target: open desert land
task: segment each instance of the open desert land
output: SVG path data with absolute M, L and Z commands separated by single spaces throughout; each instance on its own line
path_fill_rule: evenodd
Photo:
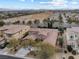
M 33 20 L 34 19 L 41 20 L 46 19 L 52 15 L 52 12 L 44 12 L 46 13 L 41 13 L 28 15 L 22 16 L 17 18 L 20 18 L 18 19 L 24 18 Z
M 23 21 L 27 22 L 30 21 L 38 20 L 43 21 L 45 19 L 46 19 L 52 15 L 52 12 L 42 12 L 44 13 L 39 13 L 35 14 L 27 15 L 17 17 L 5 19 L 3 21 L 6 23 L 10 22 L 11 23 L 18 21 L 22 22 Z

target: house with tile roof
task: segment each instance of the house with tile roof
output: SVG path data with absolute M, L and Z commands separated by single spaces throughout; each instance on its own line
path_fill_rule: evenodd
M 3 31 L 4 35 L 5 38 L 8 39 L 12 38 L 13 37 L 19 39 L 23 36 L 24 33 L 29 32 L 27 31 L 31 28 L 29 26 L 21 25 L 6 25 L 2 27 L 1 26 L 0 31 Z
M 38 28 L 30 28 L 29 32 L 28 30 L 29 34 L 29 35 L 23 39 L 30 39 L 37 40 L 37 39 L 42 41 L 46 43 L 48 43 L 54 46 L 56 46 L 56 44 L 58 36 L 59 31 L 56 29 L 50 29 Z

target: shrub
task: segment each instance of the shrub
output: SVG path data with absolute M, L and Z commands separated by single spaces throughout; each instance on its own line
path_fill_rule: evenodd
M 49 58 L 53 56 L 55 52 L 55 48 L 51 45 L 46 43 L 42 43 L 44 44 L 41 44 L 40 49 L 37 54 L 38 54 L 38 58 L 41 59 L 51 59 Z
M 3 26 L 5 23 L 2 21 L 0 21 L 0 26 Z
M 72 56 L 69 56 L 68 59 L 76 59 Z
M 74 49 L 72 52 L 73 55 L 76 55 L 76 51 Z
M 72 52 L 73 49 L 72 48 L 69 44 L 67 47 L 67 50 L 70 52 Z

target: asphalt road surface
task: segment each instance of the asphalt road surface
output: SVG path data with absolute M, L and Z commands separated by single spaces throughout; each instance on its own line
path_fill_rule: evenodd
M 24 58 L 19 58 L 10 56 L 0 55 L 0 59 L 22 59 Z

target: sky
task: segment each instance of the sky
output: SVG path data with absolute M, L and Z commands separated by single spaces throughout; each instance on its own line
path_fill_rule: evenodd
M 0 0 L 0 8 L 4 8 L 13 9 L 79 9 L 79 0 Z

